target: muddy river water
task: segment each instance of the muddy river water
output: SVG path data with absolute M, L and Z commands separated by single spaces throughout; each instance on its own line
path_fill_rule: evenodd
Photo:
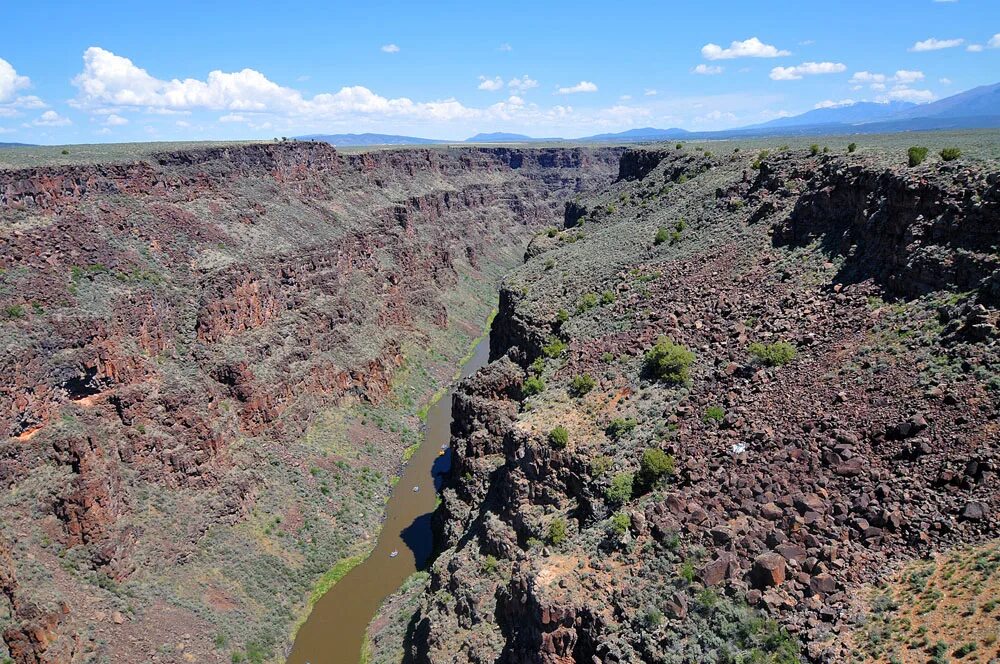
M 453 393 L 450 388 L 428 411 L 424 441 L 408 463 L 387 504 L 386 517 L 376 545 L 370 556 L 341 579 L 318 602 L 298 634 L 287 664 L 358 664 L 366 627 L 385 598 L 396 590 L 410 574 L 425 567 L 432 550 L 431 513 L 434 509 L 443 474 L 450 464 L 450 451 L 441 454 L 449 444 Z M 471 359 L 462 367 L 461 377 L 469 376 L 488 362 L 489 340 L 488 335 L 476 345 Z

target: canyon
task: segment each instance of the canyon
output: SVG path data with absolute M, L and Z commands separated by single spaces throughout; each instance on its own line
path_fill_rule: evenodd
M 0 388 L 0 514 L 0 619 L 6 656 L 16 663 L 282 661 L 324 575 L 339 561 L 361 558 L 373 547 L 393 480 L 420 436 L 422 408 L 445 385 L 491 315 L 489 365 L 457 385 L 452 405 L 452 467 L 433 518 L 436 557 L 385 603 L 368 628 L 366 662 L 668 662 L 927 661 L 926 650 L 881 601 L 913 561 L 996 542 L 1000 427 L 1000 177 L 993 134 L 866 137 L 857 153 L 831 137 L 830 151 L 747 142 L 615 147 L 428 147 L 341 153 L 322 143 L 284 142 L 186 148 L 97 163 L 43 165 L 0 171 L 0 283 L 3 384 Z M 906 166 L 904 146 L 914 140 L 958 143 L 963 158 Z M 871 638 L 873 616 L 895 625 L 897 640 Z M 996 549 L 982 554 L 985 585 L 1000 563 Z M 975 646 L 986 662 L 997 646 L 985 633 Z

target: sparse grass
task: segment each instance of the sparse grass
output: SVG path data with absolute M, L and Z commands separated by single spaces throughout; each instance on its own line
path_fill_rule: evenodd
M 702 419 L 706 422 L 721 422 L 725 416 L 725 411 L 721 406 L 716 405 L 706 408 Z

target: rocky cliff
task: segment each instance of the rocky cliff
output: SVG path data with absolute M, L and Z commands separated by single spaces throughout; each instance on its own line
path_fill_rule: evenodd
M 1000 378 L 997 296 L 1000 273 L 1000 175 L 995 162 L 935 162 L 907 169 L 901 154 L 871 150 L 862 155 L 811 154 L 803 149 L 719 155 L 688 148 L 627 151 L 614 184 L 566 205 L 566 229 L 533 239 L 525 265 L 505 278 L 490 343 L 493 363 L 462 384 L 454 399 L 453 470 L 435 520 L 441 550 L 404 643 L 415 662 L 844 662 L 852 658 L 917 662 L 967 644 L 936 645 L 906 626 L 892 639 L 859 643 L 854 630 L 887 605 L 869 601 L 872 589 L 908 560 L 997 538 Z M 996 640 L 966 632 L 988 660 Z
M 7 654 L 18 664 L 85 661 L 230 661 L 231 656 L 279 657 L 315 579 L 341 557 L 359 553 L 376 530 L 392 470 L 417 433 L 416 409 L 450 373 L 490 310 L 499 276 L 518 261 L 530 234 L 561 219 L 564 200 L 614 179 L 620 149 L 425 149 L 342 155 L 323 143 L 241 145 L 162 153 L 131 162 L 0 171 L 0 409 L 1 536 L 16 544 L 0 550 L 0 579 L 9 610 L 2 617 Z

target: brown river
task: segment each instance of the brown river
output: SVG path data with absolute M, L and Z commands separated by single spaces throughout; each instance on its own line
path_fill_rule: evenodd
M 297 635 L 287 664 L 358 664 L 366 628 L 385 598 L 396 590 L 408 576 L 426 566 L 432 550 L 431 516 L 445 471 L 450 464 L 450 450 L 442 454 L 450 440 L 453 390 L 449 389 L 428 411 L 423 443 L 408 463 L 387 504 L 386 517 L 375 548 L 367 559 L 349 572 L 320 599 Z M 488 362 L 489 340 L 487 335 L 477 345 L 470 360 L 462 367 L 461 377 L 469 376 Z

